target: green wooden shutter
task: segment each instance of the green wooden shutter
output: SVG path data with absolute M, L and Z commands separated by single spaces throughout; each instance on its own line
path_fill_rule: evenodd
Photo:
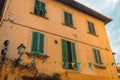
M 45 8 L 45 3 L 41 2 L 41 6 L 42 16 L 44 17 L 46 12 L 47 12 Z
M 34 5 L 34 14 L 37 14 L 37 8 L 36 10 L 37 4 L 37 0 L 35 0 Z
M 97 51 L 98 63 L 101 64 L 102 64 L 101 56 L 100 55 L 100 51 L 98 49 Z
M 67 26 L 69 22 L 68 21 L 68 13 L 66 12 L 64 12 L 64 22 Z
M 88 22 L 88 27 L 90 34 L 91 32 L 91 25 L 89 21 Z
M 69 26 L 73 26 L 72 16 L 73 15 L 69 13 Z
M 75 65 L 73 69 L 76 70 L 78 70 L 77 64 L 76 53 L 75 43 L 71 42 L 71 50 L 72 58 L 72 62 L 75 62 Z
M 68 62 L 68 50 L 67 45 L 67 41 L 62 39 L 62 58 L 63 62 Z
M 45 6 L 45 3 L 37 0 L 35 0 L 35 4 L 34 11 L 35 14 L 40 15 L 40 11 L 42 11 L 42 16 L 45 16 L 46 11 L 47 12 L 45 8 L 46 4 Z
M 38 7 L 37 6 L 38 0 L 35 0 L 34 3 L 34 9 Z
M 44 35 L 40 33 L 39 36 L 39 47 L 38 51 L 43 54 L 44 52 Z
M 40 11 L 45 11 L 45 3 L 37 0 L 35 0 L 35 8 Z
M 44 51 L 44 35 L 38 32 L 33 32 L 32 35 L 32 41 L 31 52 L 37 54 L 41 54 L 42 53 L 43 55 Z
M 94 26 L 94 24 L 88 21 L 88 28 L 90 33 L 95 34 L 96 34 Z
M 41 10 L 46 13 L 47 12 L 45 8 L 46 6 L 44 2 L 41 2 Z
M 72 43 L 71 41 L 71 49 L 72 57 L 72 61 L 74 62 L 78 61 L 76 59 L 76 54 L 75 43 Z
M 93 49 L 95 62 L 98 63 L 97 52 L 97 50 L 95 49 Z
M 64 22 L 66 25 L 73 26 L 72 14 L 68 13 L 69 12 L 64 12 Z
M 39 36 L 38 38 L 39 33 L 35 32 L 33 32 L 32 35 L 32 43 L 31 52 L 33 53 L 37 52 L 38 42 L 38 40 Z
M 95 30 L 94 25 L 95 24 L 91 23 L 92 33 L 95 34 L 96 34 Z
M 39 6 L 40 2 L 37 0 L 35 0 L 34 9 L 34 13 L 37 15 L 39 15 Z

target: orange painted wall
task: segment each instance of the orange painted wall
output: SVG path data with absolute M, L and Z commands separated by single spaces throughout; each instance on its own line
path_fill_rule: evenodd
M 100 50 L 102 58 L 102 60 L 105 64 L 113 62 L 114 60 L 113 56 L 111 51 L 106 50 L 105 48 L 110 48 L 109 42 L 106 34 L 105 27 L 104 23 L 101 21 L 83 13 L 53 0 L 41 0 L 46 3 L 46 7 L 47 11 L 46 19 L 32 14 L 34 6 L 34 0 L 11 0 L 9 5 L 6 11 L 5 12 L 2 25 L 0 28 L 0 45 L 4 45 L 3 44 L 3 41 L 7 39 L 10 40 L 10 44 L 8 50 L 7 56 L 13 59 L 18 57 L 17 50 L 18 44 L 19 46 L 22 42 L 26 47 L 26 51 L 30 53 L 32 34 L 33 31 L 37 31 L 43 33 L 45 36 L 45 54 L 49 55 L 50 57 L 47 62 L 52 61 L 56 61 L 61 62 L 62 60 L 62 56 L 61 39 L 65 39 L 76 43 L 77 60 L 82 63 L 86 63 L 90 62 L 95 63 L 94 58 L 92 51 L 93 48 L 96 48 Z M 117 73 L 116 66 L 106 66 L 106 69 L 96 68 L 94 65 L 91 69 L 87 66 L 81 65 L 81 66 L 78 71 L 76 71 L 68 70 L 68 72 L 72 73 L 73 77 L 69 80 L 73 80 L 76 76 L 76 80 L 80 79 L 78 78 L 79 74 L 81 79 L 86 80 L 89 78 L 92 78 L 88 80 L 95 80 L 96 80 L 102 76 L 102 77 L 106 78 L 103 80 L 107 80 L 107 78 L 112 78 L 108 80 L 117 80 Z M 63 74 L 67 71 L 58 63 L 54 64 L 54 63 L 50 65 L 46 62 L 46 63 L 42 65 L 41 64 L 37 64 L 39 72 L 42 72 L 50 74 L 56 72 Z M 65 25 L 63 25 L 64 21 L 64 16 L 63 12 L 65 11 L 70 12 L 73 16 L 73 26 L 76 28 L 71 28 Z M 90 21 L 94 23 L 97 36 L 92 35 L 88 33 L 88 30 L 87 21 Z M 12 22 L 8 21 L 11 17 L 14 21 Z M 58 44 L 55 44 L 54 40 L 58 40 Z M 24 54 L 22 58 L 27 58 Z M 0 46 L 0 49 L 4 48 L 2 47 L 4 46 Z M 87 76 L 85 78 L 85 75 L 89 75 Z M 77 75 L 74 74 L 78 73 L 77 74 Z

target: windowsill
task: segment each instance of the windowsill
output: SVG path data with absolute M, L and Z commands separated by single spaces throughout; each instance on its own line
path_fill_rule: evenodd
M 69 72 L 78 72 L 78 69 L 74 70 L 75 69 L 66 68 L 62 68 L 65 69 Z
M 50 19 L 48 17 L 44 16 L 45 17 L 38 15 L 34 14 L 36 13 L 30 12 L 30 14 L 40 17 L 46 19 Z
M 61 23 L 64 25 L 70 27 L 68 28 L 78 29 L 74 27 L 66 24 L 65 23 Z
M 96 63 L 92 65 L 96 66 L 95 67 L 103 69 L 106 69 L 106 66 L 105 65 L 101 65 L 101 64 Z
M 72 68 L 64 67 L 63 65 L 63 69 L 65 69 L 71 72 L 74 71 L 78 71 L 78 68 Z
M 69 73 L 77 73 L 78 71 L 79 70 L 67 69 Z
M 73 70 L 75 69 L 68 69 L 68 72 L 78 72 L 78 69 Z
M 97 37 L 100 37 L 98 35 L 88 32 L 87 33 Z
M 49 58 L 49 56 L 45 54 L 36 54 L 38 53 L 34 54 L 36 53 L 25 52 L 27 56 L 35 58 L 33 57 L 36 57 L 42 60 L 47 60 L 45 59 Z

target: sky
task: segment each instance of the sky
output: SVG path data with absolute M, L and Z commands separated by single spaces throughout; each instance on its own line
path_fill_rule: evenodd
M 106 28 L 107 33 L 110 44 L 112 51 L 116 53 L 115 56 L 115 58 L 116 62 L 120 62 L 120 0 L 74 0 L 77 1 L 86 6 L 89 7 L 94 10 L 103 14 L 106 16 L 107 16 L 113 19 L 113 21 L 107 24 L 105 28 Z

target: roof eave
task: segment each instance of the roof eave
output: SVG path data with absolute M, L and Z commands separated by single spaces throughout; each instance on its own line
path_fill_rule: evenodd
M 86 14 L 98 19 L 102 21 L 106 24 L 112 21 L 112 19 L 108 17 L 103 15 L 104 14 L 101 14 L 98 12 L 85 6 L 82 4 L 80 4 L 80 3 L 73 0 L 57 0 L 55 1 L 61 2 L 61 3 L 73 8 Z

